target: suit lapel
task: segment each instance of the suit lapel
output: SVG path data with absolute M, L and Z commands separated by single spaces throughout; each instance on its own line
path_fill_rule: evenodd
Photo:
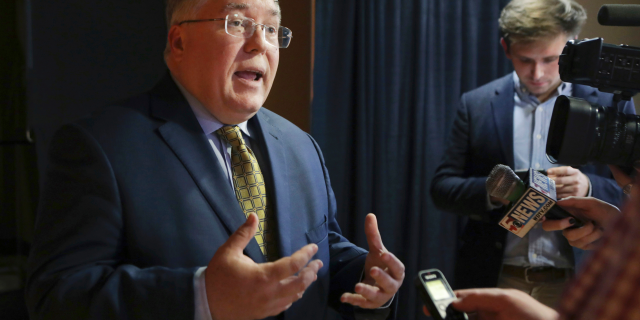
M 290 205 L 287 161 L 282 143 L 282 133 L 277 127 L 272 124 L 271 119 L 267 113 L 263 111 L 259 111 L 250 121 L 255 121 L 254 123 L 260 133 L 257 137 L 261 148 L 260 149 L 267 163 L 268 169 L 273 182 L 271 190 L 268 194 L 272 207 L 273 212 L 275 212 L 277 220 L 280 256 L 284 257 L 292 255 L 291 236 L 291 218 Z
M 225 226 L 229 234 L 235 232 L 246 220 L 245 216 L 240 207 L 233 191 L 227 182 L 227 177 L 219 164 L 207 139 L 186 100 L 168 74 L 163 80 L 152 92 L 151 110 L 153 116 L 165 120 L 165 124 L 161 125 L 158 129 L 160 135 L 185 167 L 215 213 Z M 265 262 L 264 258 L 254 238 L 245 249 L 245 254 L 257 262 Z
M 491 101 L 492 112 L 498 138 L 502 147 L 503 155 L 507 162 L 506 165 L 507 165 L 513 168 L 514 164 L 513 147 L 513 125 L 514 103 L 513 97 L 514 91 L 513 79 L 511 74 L 502 78 L 502 81 L 496 88 L 494 97 Z

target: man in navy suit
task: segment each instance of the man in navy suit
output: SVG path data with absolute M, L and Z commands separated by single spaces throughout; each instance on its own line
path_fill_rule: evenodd
M 165 60 L 170 71 L 152 91 L 129 99 L 60 129 L 51 142 L 51 164 L 45 175 L 34 243 L 28 265 L 27 301 L 32 319 L 265 319 L 324 319 L 328 305 L 353 319 L 355 310 L 368 318 L 393 316 L 397 299 L 393 299 L 404 279 L 404 266 L 382 243 L 374 215 L 367 216 L 365 226 L 370 252 L 360 249 L 341 236 L 336 220 L 336 205 L 322 153 L 312 137 L 278 115 L 261 108 L 271 88 L 278 67 L 279 49 L 289 45 L 291 31 L 280 26 L 280 7 L 272 0 L 169 0 L 167 6 L 169 29 Z
M 620 204 L 623 194 L 605 165 L 589 165 L 577 168 L 551 164 L 546 158 L 546 141 L 555 100 L 560 95 L 576 96 L 607 107 L 612 105 L 612 95 L 599 92 L 594 88 L 562 82 L 559 76 L 558 58 L 567 40 L 576 38 L 586 18 L 585 10 L 573 0 L 513 0 L 502 11 L 499 23 L 503 36 L 501 43 L 504 51 L 513 64 L 514 72 L 463 95 L 448 141 L 446 152 L 432 182 L 431 195 L 436 205 L 441 209 L 469 217 L 461 238 L 462 244 L 457 257 L 455 282 L 459 288 L 496 287 L 515 288 L 526 292 L 546 305 L 553 306 L 559 298 L 564 286 L 573 273 L 583 251 L 572 247 L 561 232 L 545 232 L 539 224 L 522 239 L 508 232 L 497 224 L 505 212 L 500 199 L 490 198 L 485 187 L 486 178 L 496 164 L 506 164 L 516 171 L 531 168 L 543 170 L 556 182 L 558 197 L 581 196 L 592 196 L 614 204 Z M 633 102 L 617 104 L 619 112 L 634 113 Z

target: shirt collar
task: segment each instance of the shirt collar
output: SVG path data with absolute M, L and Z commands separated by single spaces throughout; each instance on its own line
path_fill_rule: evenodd
M 205 108 L 200 101 L 188 92 L 173 75 L 171 75 L 174 81 L 186 99 L 194 113 L 202 129 L 206 135 L 212 134 L 212 133 L 226 125 L 222 123 Z M 244 122 L 237 124 L 245 136 L 250 136 L 248 129 L 248 121 L 244 121 Z
M 514 70 L 513 74 L 514 88 L 516 93 L 522 101 L 529 101 L 535 103 L 535 105 L 539 104 L 538 100 L 535 96 L 531 95 L 524 84 L 522 84 L 516 72 Z M 572 84 L 568 82 L 562 82 L 558 87 L 553 97 L 556 97 L 560 95 L 572 95 Z

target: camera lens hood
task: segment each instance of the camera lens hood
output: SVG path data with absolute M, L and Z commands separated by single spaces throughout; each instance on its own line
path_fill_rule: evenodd
M 561 163 L 565 165 L 574 165 L 574 166 L 586 164 L 590 159 L 590 151 L 594 145 L 597 116 L 599 105 L 594 105 L 583 99 L 561 95 L 557 99 L 555 103 L 550 125 L 546 148 L 547 157 L 551 163 Z

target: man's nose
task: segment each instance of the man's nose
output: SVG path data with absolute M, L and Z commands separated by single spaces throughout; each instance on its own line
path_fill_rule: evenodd
M 532 73 L 533 79 L 538 80 L 536 79 L 541 79 L 544 75 L 543 65 L 539 63 L 534 63 L 533 67 L 532 68 Z
M 260 25 L 255 25 L 255 27 L 253 35 L 247 39 L 246 51 L 250 52 L 254 50 L 261 53 L 266 51 L 270 45 L 266 42 L 264 26 Z

